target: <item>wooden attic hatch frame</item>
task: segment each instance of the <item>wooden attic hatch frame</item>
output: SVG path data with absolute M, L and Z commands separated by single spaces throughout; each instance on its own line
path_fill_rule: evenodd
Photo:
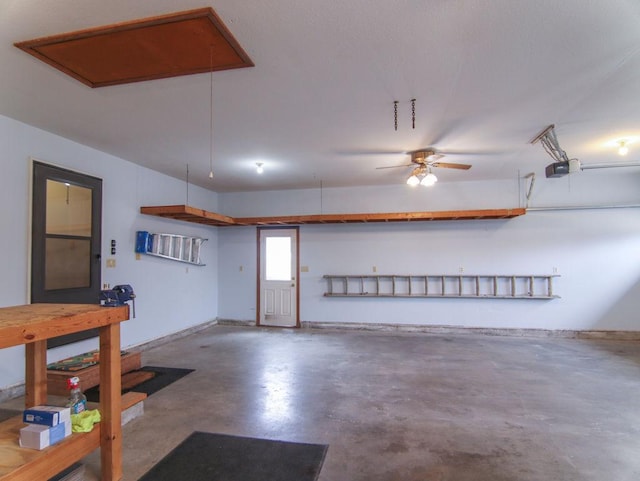
M 254 66 L 251 60 L 212 8 L 197 9 L 98 27 L 14 43 L 17 47 L 83 83 L 93 88 L 178 76 Z
M 449 220 L 503 219 L 508 219 L 523 215 L 527 212 L 525 208 L 469 210 L 428 212 L 373 213 L 301 215 L 260 217 L 241 217 L 235 218 L 185 205 L 168 205 L 166 206 L 144 206 L 139 209 L 142 214 L 152 215 L 182 221 L 214 226 L 253 226 L 317 224 L 388 222 L 399 222 Z

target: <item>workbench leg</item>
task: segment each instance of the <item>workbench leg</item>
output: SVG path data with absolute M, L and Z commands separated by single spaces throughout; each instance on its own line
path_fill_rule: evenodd
M 43 340 L 25 344 L 25 407 L 30 407 L 47 404 L 47 385 L 46 362 L 47 340 Z
M 101 424 L 101 459 L 102 481 L 119 481 L 122 477 L 122 447 L 121 424 L 121 369 L 120 346 L 120 326 L 117 322 L 100 328 L 100 410 L 102 419 Z

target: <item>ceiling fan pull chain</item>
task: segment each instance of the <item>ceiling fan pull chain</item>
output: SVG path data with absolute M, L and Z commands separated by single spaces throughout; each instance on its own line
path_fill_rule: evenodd
M 412 100 L 411 98 L 412 114 L 412 128 L 415 129 L 415 106 L 416 100 L 414 97 Z
M 398 101 L 394 101 L 394 121 L 395 131 L 399 130 L 398 129 Z

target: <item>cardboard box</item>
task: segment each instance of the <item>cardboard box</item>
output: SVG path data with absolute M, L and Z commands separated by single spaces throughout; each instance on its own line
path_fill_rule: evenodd
M 66 422 L 71 423 L 71 412 L 69 407 L 62 407 L 56 406 L 43 405 L 37 406 L 25 410 L 23 414 L 23 422 L 33 424 L 40 424 L 52 426 Z
M 41 450 L 46 448 L 59 442 L 71 434 L 72 427 L 70 422 L 63 422 L 53 426 L 48 426 L 41 424 L 29 424 L 20 430 L 19 444 L 21 447 Z
M 56 410 L 52 410 L 50 406 L 35 406 L 35 407 L 24 410 L 23 415 L 23 422 L 33 424 L 39 424 L 49 426 L 54 426 L 60 423 L 59 412 Z
M 49 426 L 38 424 L 30 424 L 20 430 L 20 434 L 19 443 L 21 447 L 41 450 L 49 446 L 50 443 L 49 438 Z

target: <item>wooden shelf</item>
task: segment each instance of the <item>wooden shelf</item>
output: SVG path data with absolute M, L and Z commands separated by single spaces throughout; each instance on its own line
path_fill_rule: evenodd
M 20 480 L 29 481 L 49 479 L 83 457 L 100 447 L 100 425 L 95 425 L 93 430 L 88 433 L 76 433 L 58 443 L 43 450 L 21 448 L 18 443 L 19 431 L 25 425 L 22 421 L 22 416 L 16 416 L 0 424 L 0 451 L 2 455 L 2 463 L 0 463 L 0 481 L 15 481 Z
M 170 205 L 168 206 L 148 206 L 139 208 L 141 213 L 188 222 L 214 226 L 257 226 L 280 225 L 321 224 L 350 223 L 391 222 L 431 221 L 442 220 L 508 219 L 526 214 L 525 208 L 472 210 L 423 212 L 377 213 L 304 215 L 284 216 L 234 218 L 185 205 Z
M 2 455 L 2 463 L 0 463 L 0 481 L 6 481 L 50 479 L 81 458 L 89 454 L 100 447 L 101 427 L 99 423 L 95 425 L 92 431 L 88 433 L 75 433 L 56 444 L 43 450 L 26 449 L 19 446 L 19 431 L 24 425 L 21 414 L 0 423 L 0 451 Z M 121 405 L 123 411 L 147 398 L 147 394 L 130 391 L 122 395 Z M 91 405 L 91 409 L 97 408 Z

